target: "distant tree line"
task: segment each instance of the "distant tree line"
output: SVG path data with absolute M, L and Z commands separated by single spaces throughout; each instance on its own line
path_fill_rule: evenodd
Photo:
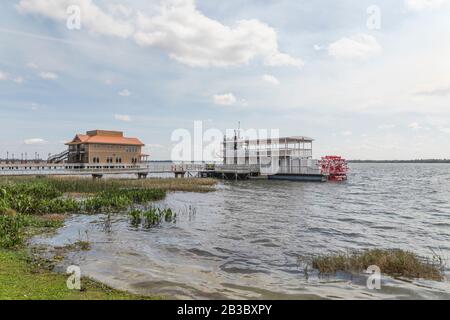
M 413 160 L 350 160 L 347 162 L 352 163 L 450 163 L 450 159 L 417 159 Z

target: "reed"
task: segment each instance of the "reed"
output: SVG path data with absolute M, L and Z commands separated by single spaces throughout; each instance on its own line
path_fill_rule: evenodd
M 143 179 L 139 180 L 135 179 L 119 179 L 115 178 L 109 179 L 98 179 L 94 180 L 90 178 L 66 177 L 54 177 L 44 177 L 40 178 L 30 177 L 4 177 L 0 178 L 0 186 L 9 183 L 29 183 L 39 181 L 46 184 L 63 193 L 97 193 L 103 191 L 110 191 L 133 188 L 146 189 L 157 189 L 165 191 L 205 192 L 215 191 L 214 187 L 218 181 L 213 179 L 189 178 L 178 179 L 172 178 L 166 178 L 162 179 L 156 178 Z
M 443 272 L 444 266 L 443 259 L 435 254 L 430 258 L 421 257 L 412 252 L 399 249 L 372 249 L 370 250 L 358 251 L 320 256 L 313 259 L 312 263 L 313 267 L 323 274 L 332 274 L 340 271 L 352 273 L 354 272 L 358 273 L 364 271 L 370 266 L 375 265 L 379 267 L 382 273 L 396 277 L 419 278 L 433 280 L 443 280 Z

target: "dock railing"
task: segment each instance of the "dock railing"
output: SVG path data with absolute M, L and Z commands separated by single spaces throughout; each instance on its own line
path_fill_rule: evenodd
M 45 163 L 31 164 L 0 164 L 0 176 L 43 175 L 80 175 L 87 174 L 85 175 L 94 174 L 123 174 L 146 173 L 150 172 L 147 164 L 85 164 L 81 163 L 67 164 L 51 164 Z

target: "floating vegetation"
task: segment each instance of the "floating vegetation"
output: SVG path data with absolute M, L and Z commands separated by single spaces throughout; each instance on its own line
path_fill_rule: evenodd
M 146 210 L 139 210 L 135 209 L 130 211 L 128 214 L 130 216 L 132 227 L 139 227 L 141 224 L 144 228 L 148 229 L 159 225 L 163 222 L 170 223 L 175 223 L 177 214 L 173 210 L 169 208 L 164 209 L 152 207 Z
M 72 213 L 91 214 L 105 212 L 118 212 L 127 210 L 134 205 L 145 204 L 149 202 L 163 199 L 166 195 L 166 191 L 161 189 L 152 189 L 136 186 L 131 188 L 131 183 L 125 180 L 124 187 L 117 181 L 110 183 L 98 185 L 88 179 L 62 179 L 42 178 L 36 179 L 21 178 L 17 179 L 0 179 L 0 247 L 7 248 L 22 244 L 27 227 L 42 228 L 44 223 L 50 226 L 61 226 L 63 218 L 56 222 L 37 218 L 51 215 Z M 171 210 L 158 211 L 152 216 L 152 212 L 146 213 L 145 222 L 147 226 L 158 224 L 162 218 L 168 222 L 173 220 L 175 215 Z M 65 191 L 90 192 L 88 197 L 76 199 L 64 196 Z M 82 187 L 85 183 L 90 187 Z
M 117 212 L 125 209 L 133 204 L 132 200 L 126 196 L 116 195 L 118 194 L 109 196 L 105 193 L 94 197 L 93 198 L 89 198 L 80 202 L 82 210 L 87 213 L 98 213 L 104 211 L 113 211 Z
M 141 223 L 142 219 L 142 213 L 140 210 L 134 209 L 127 214 L 129 215 L 131 219 L 131 223 L 134 227 L 138 227 Z
M 82 211 L 90 213 L 97 213 L 105 210 L 112 211 L 121 211 L 129 207 L 134 204 L 144 204 L 149 202 L 163 199 L 166 194 L 163 190 L 143 189 L 122 189 L 124 190 L 104 191 L 93 197 L 80 201 Z
M 0 214 L 3 213 L 9 209 L 13 210 L 20 214 L 36 215 L 54 213 L 72 213 L 80 210 L 80 206 L 79 203 L 72 199 L 62 198 L 62 193 L 45 183 L 39 181 L 32 183 L 18 183 L 16 184 L 10 183 L 0 186 Z
M 164 218 L 165 222 L 176 222 L 176 213 L 174 212 L 169 208 L 164 210 Z
M 116 197 L 124 197 L 132 201 L 132 203 L 139 204 L 147 203 L 147 202 L 159 200 L 164 199 L 166 192 L 162 190 L 156 189 L 121 189 L 117 190 L 104 191 L 98 196 L 103 197 L 109 197 L 107 198 Z
M 430 258 L 423 258 L 412 252 L 406 251 L 399 249 L 370 249 L 372 250 L 357 251 L 345 253 L 320 256 L 313 259 L 312 263 L 313 267 L 323 274 L 332 274 L 340 271 L 352 273 L 353 272 L 359 273 L 365 270 L 370 266 L 375 265 L 379 267 L 382 273 L 396 277 L 419 278 L 433 280 L 443 280 L 443 274 L 444 264 L 442 258 L 435 254 Z

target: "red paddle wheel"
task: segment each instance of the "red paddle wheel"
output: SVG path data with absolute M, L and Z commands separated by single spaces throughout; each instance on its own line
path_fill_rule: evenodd
M 319 159 L 319 163 L 322 173 L 322 174 L 326 175 L 329 181 L 342 181 L 347 179 L 348 166 L 346 160 L 339 156 L 326 156 Z

